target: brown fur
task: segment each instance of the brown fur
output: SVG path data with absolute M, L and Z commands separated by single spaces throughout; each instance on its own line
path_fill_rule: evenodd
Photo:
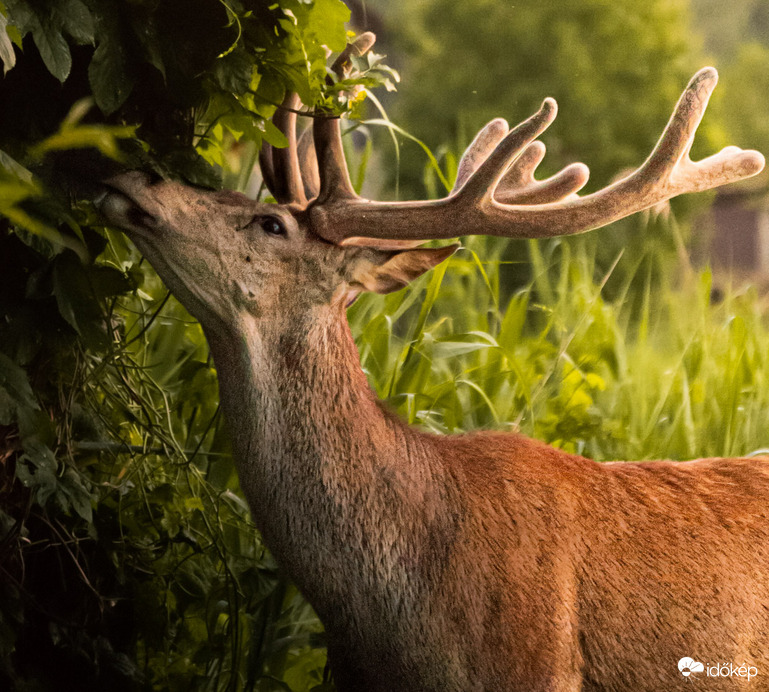
M 222 405 L 230 427 L 241 484 L 266 543 L 318 612 L 328 634 L 330 660 L 339 690 L 375 692 L 502 690 L 526 692 L 653 692 L 695 689 L 676 667 L 685 655 L 708 664 L 727 662 L 755 666 L 759 674 L 749 683 L 743 678 L 693 678 L 707 690 L 769 690 L 769 458 L 600 464 L 517 435 L 486 433 L 438 437 L 407 427 L 375 399 L 362 372 L 344 313 L 344 303 L 370 270 L 380 276 L 392 255 L 340 248 L 318 241 L 295 220 L 283 239 L 234 232 L 234 219 L 246 218 L 270 206 L 224 199 L 203 219 L 192 192 L 169 184 L 153 187 L 127 179 L 123 197 L 107 202 L 105 214 L 128 230 L 176 294 L 202 322 L 218 369 Z M 133 226 L 127 211 L 133 204 L 158 220 L 151 229 Z M 412 266 L 407 255 L 397 261 L 399 273 Z

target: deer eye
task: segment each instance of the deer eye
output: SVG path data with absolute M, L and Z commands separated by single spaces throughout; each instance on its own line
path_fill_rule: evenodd
M 286 236 L 287 232 L 285 227 L 281 221 L 275 217 L 270 216 L 259 219 L 259 223 L 264 231 L 267 235 L 282 236 Z

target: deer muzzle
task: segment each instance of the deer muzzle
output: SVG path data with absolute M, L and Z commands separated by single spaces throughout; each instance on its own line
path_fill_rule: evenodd
M 158 221 L 156 217 L 148 212 L 144 204 L 139 201 L 145 196 L 145 192 L 152 184 L 152 178 L 147 174 L 136 171 L 121 174 L 104 182 L 103 190 L 94 201 L 95 206 L 108 222 L 128 232 L 155 231 L 158 227 Z

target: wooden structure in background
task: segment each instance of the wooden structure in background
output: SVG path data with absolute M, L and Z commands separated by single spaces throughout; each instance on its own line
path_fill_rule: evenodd
M 725 271 L 737 277 L 751 278 L 763 283 L 769 281 L 769 179 L 763 174 L 752 184 L 743 184 L 720 190 L 709 212 L 706 223 L 710 228 L 710 260 L 714 270 L 721 272 Z

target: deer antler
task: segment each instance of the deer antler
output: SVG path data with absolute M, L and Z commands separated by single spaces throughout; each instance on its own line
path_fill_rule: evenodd
M 260 152 L 260 166 L 265 183 L 277 202 L 283 204 L 297 204 L 303 206 L 307 204 L 302 173 L 297 152 L 296 121 L 297 116 L 296 111 L 302 103 L 296 93 L 289 92 L 273 116 L 273 122 L 288 140 L 288 146 L 284 148 L 272 147 L 265 142 Z
M 298 142 L 296 134 L 296 111 L 301 103 L 295 93 L 288 94 L 272 120 L 288 139 L 288 147 L 280 149 L 265 145 L 259 159 L 266 184 L 279 203 L 306 206 L 312 231 L 330 242 L 398 249 L 416 246 L 427 240 L 475 234 L 530 238 L 575 234 L 597 228 L 681 194 L 709 189 L 757 174 L 765 164 L 760 152 L 731 147 L 696 163 L 688 156 L 698 127 L 718 78 L 715 68 L 703 68 L 689 82 L 652 154 L 639 168 L 626 177 L 594 193 L 581 197 L 576 194 L 587 182 L 589 171 L 583 163 L 571 164 L 546 180 L 535 180 L 534 173 L 545 154 L 545 146 L 536 139 L 556 117 L 556 101 L 547 98 L 538 112 L 511 130 L 503 119 L 494 119 L 480 131 L 460 161 L 456 183 L 448 197 L 435 201 L 379 202 L 363 199 L 354 192 L 343 151 L 339 118 L 316 113 L 312 129 L 305 131 Z M 350 56 L 366 54 L 376 39 L 368 32 L 357 37 L 337 59 L 331 69 L 342 78 L 351 71 Z
M 755 175 L 763 169 L 765 159 L 759 152 L 730 147 L 697 163 L 688 157 L 695 134 L 717 80 L 715 68 L 704 68 L 693 77 L 682 95 L 665 130 L 650 157 L 634 173 L 599 191 L 582 197 L 575 194 L 587 181 L 588 169 L 582 164 L 572 164 L 547 180 L 537 181 L 532 175 L 544 155 L 544 146 L 535 140 L 555 118 L 557 107 L 554 99 L 546 99 L 538 112 L 508 132 L 504 120 L 493 120 L 480 132 L 461 160 L 456 185 L 450 196 L 436 201 L 378 202 L 362 199 L 352 190 L 342 149 L 338 119 L 319 119 L 314 122 L 315 143 L 320 165 L 320 194 L 308 209 L 313 230 L 327 240 L 338 243 L 395 247 L 409 247 L 420 241 L 474 234 L 532 238 L 574 234 L 597 228 L 685 192 L 705 190 Z
M 265 142 L 260 152 L 260 166 L 265 184 L 278 203 L 306 206 L 307 200 L 322 196 L 332 186 L 336 194 L 342 194 L 345 189 L 350 196 L 355 197 L 343 153 L 339 118 L 318 116 L 314 127 L 303 132 L 301 137 L 297 139 L 296 128 L 297 112 L 301 104 L 298 94 L 289 91 L 273 116 L 273 123 L 287 138 L 289 146 L 282 148 L 273 147 Z M 340 78 L 346 78 L 352 70 L 351 57 L 364 55 L 375 43 L 375 35 L 370 32 L 364 32 L 355 38 L 336 59 L 331 69 Z M 334 157 L 337 174 L 319 178 L 318 168 L 323 166 L 329 156 Z M 313 143 L 313 133 L 316 140 L 320 136 L 323 144 L 316 149 Z M 316 150 L 321 152 L 321 162 L 316 160 Z

